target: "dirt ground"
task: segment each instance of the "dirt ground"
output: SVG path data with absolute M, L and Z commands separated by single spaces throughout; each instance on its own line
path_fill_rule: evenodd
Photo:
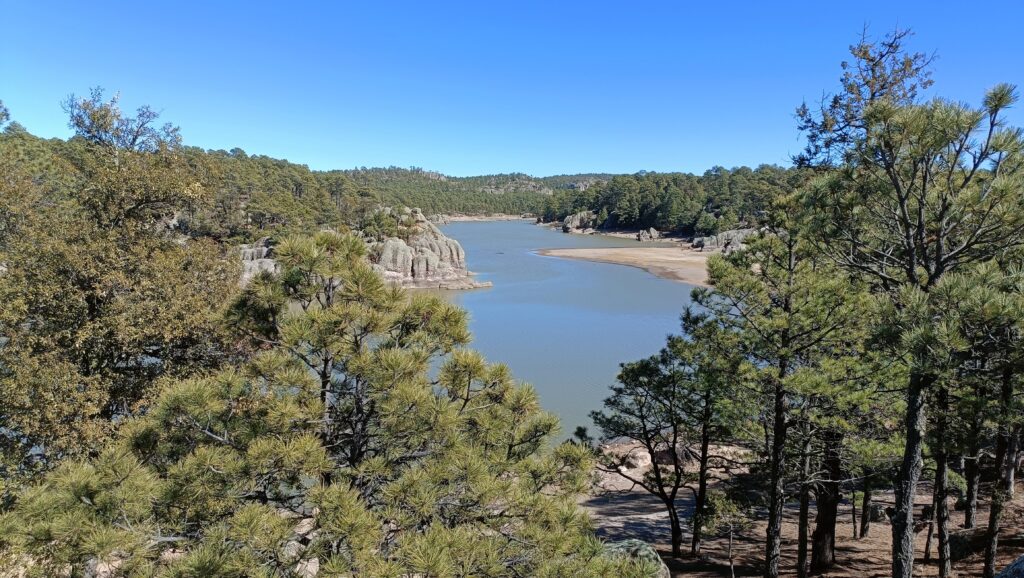
M 704 542 L 704 559 L 685 558 L 676 560 L 671 558 L 668 519 L 659 500 L 641 490 L 627 491 L 628 484 L 611 483 L 618 491 L 599 491 L 582 503 L 590 513 L 600 536 L 608 540 L 641 539 L 656 546 L 675 576 L 700 577 L 730 576 L 727 553 L 727 538 L 710 538 Z M 836 549 L 837 565 L 825 576 L 838 578 L 883 577 L 890 576 L 891 526 L 886 522 L 872 522 L 870 535 L 863 539 L 854 539 L 850 503 L 846 500 L 841 506 L 837 528 Z M 1015 499 L 1007 508 L 996 568 L 1001 569 L 1024 553 L 1024 490 L 1018 486 Z M 759 519 L 750 529 L 734 538 L 734 557 L 737 576 L 761 576 L 759 563 L 763 558 L 765 522 Z M 795 576 L 798 510 L 794 503 L 785 511 L 784 518 L 781 568 L 783 576 Z M 926 527 L 916 535 L 916 551 L 915 576 L 934 576 L 938 574 L 935 561 L 937 536 L 933 537 L 931 562 L 924 562 L 924 550 L 928 531 Z M 954 564 L 954 572 L 960 577 L 981 576 L 984 552 L 976 552 L 966 559 Z M 687 519 L 692 508 L 692 497 L 689 491 L 683 491 L 677 503 Z M 918 508 L 930 503 L 930 488 L 923 483 L 917 500 Z M 963 512 L 951 511 L 950 531 L 961 529 L 963 521 Z M 892 493 L 878 493 L 874 501 L 888 507 L 893 504 Z M 979 505 L 978 519 L 981 525 L 985 524 L 988 516 L 987 505 L 983 503 Z M 684 529 L 684 545 L 688 548 L 690 536 L 688 527 Z M 812 531 L 814 510 L 812 503 L 811 518 Z

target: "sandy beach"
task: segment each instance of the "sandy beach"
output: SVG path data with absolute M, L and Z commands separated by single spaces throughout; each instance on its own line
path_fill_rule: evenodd
M 631 248 L 592 248 L 552 249 L 538 250 L 538 254 L 547 256 L 585 260 L 631 266 L 641 268 L 657 276 L 693 285 L 707 286 L 707 278 L 706 261 L 711 252 L 702 252 L 681 248 L 677 246 L 665 247 L 654 247 L 647 246 Z

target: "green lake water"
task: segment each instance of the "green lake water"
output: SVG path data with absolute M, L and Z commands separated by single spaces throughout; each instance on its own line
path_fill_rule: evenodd
M 517 379 L 530 383 L 538 390 L 544 408 L 561 416 L 563 437 L 570 435 L 577 425 L 585 425 L 595 433 L 587 414 L 600 406 L 617 374 L 620 363 L 657 353 L 669 333 L 679 333 L 679 316 L 688 301 L 692 286 L 659 278 L 634 267 L 541 256 L 535 253 L 538 249 L 557 248 L 636 247 L 636 241 L 598 236 L 570 235 L 525 221 L 501 222 L 457 222 L 441 227 L 445 234 L 458 240 L 466 250 L 468 267 L 477 274 L 477 280 L 493 282 L 493 288 L 465 291 L 442 291 L 443 297 L 469 311 L 474 347 L 490 361 L 507 363 Z

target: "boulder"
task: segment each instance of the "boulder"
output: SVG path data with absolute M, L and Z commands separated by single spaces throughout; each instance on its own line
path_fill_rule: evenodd
M 741 247 L 746 238 L 757 232 L 757 229 L 749 228 L 724 231 L 715 235 L 694 238 L 691 244 L 691 248 L 700 249 L 721 250 L 726 253 L 734 251 Z
M 1024 578 L 1024 556 L 1020 556 L 999 573 L 995 578 Z
M 105 559 L 92 558 L 86 562 L 83 574 L 84 578 L 116 578 L 122 575 L 120 569 L 123 565 L 127 555 L 121 552 L 115 551 Z
M 652 461 L 650 455 L 644 447 L 639 447 L 631 450 L 623 457 L 623 465 L 628 469 L 632 469 L 645 468 L 651 465 Z
M 954 563 L 965 559 L 976 553 L 985 551 L 987 528 L 972 528 L 950 532 L 949 539 L 950 558 Z
M 870 503 L 868 514 L 870 522 L 884 522 L 888 520 L 885 507 L 883 505 L 875 503 Z
M 320 563 L 318 558 L 312 558 L 310 559 L 302 560 L 295 566 L 295 575 L 300 578 L 314 578 L 318 575 Z
M 568 233 L 577 232 L 586 229 L 592 229 L 596 224 L 596 214 L 592 211 L 583 211 L 567 216 L 563 221 L 562 228 L 563 232 Z
M 661 238 L 661 233 L 652 227 L 645 230 L 642 230 L 637 233 L 637 240 L 641 242 L 657 240 Z
M 625 558 L 646 561 L 659 568 L 654 577 L 659 578 L 671 578 L 671 573 L 669 569 L 655 549 L 649 544 L 640 540 L 632 539 L 622 541 L 606 543 L 604 546 L 605 554 L 613 558 Z

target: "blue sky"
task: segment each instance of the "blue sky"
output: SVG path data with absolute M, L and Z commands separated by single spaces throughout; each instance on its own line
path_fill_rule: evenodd
M 984 90 L 998 82 L 1024 83 L 1024 50 L 1019 41 L 1024 2 L 1008 0 L 971 4 L 941 0 L 906 2 L 601 2 L 597 1 L 349 2 L 66 2 L 6 1 L 0 61 L 0 95 L 15 119 L 40 136 L 69 135 L 59 102 L 70 93 L 85 94 L 92 85 L 120 92 L 126 109 L 148 103 L 181 128 L 188 144 L 214 149 L 238 147 L 322 169 L 364 166 L 418 166 L 457 175 L 520 171 L 538 175 L 585 172 L 702 171 L 714 165 L 784 164 L 802 146 L 792 115 L 796 106 L 836 87 L 840 63 L 865 24 L 879 34 L 898 26 L 914 28 L 913 49 L 937 53 L 932 94 L 978 103 Z M 1016 125 L 1024 125 L 1023 103 L 1009 116 Z

